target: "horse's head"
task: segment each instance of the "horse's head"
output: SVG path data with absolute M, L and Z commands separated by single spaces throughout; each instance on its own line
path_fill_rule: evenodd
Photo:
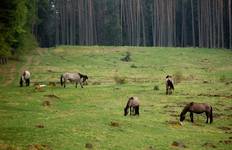
M 126 108 L 124 108 L 124 116 L 127 116 L 128 112 L 128 109 Z
M 180 118 L 180 122 L 183 122 L 185 119 L 185 115 L 182 115 L 181 113 Z

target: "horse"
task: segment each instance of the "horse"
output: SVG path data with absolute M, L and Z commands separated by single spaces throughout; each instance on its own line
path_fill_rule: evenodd
M 171 95 L 173 90 L 174 90 L 174 82 L 172 78 L 172 76 L 168 75 L 166 77 L 166 95 Z
M 210 118 L 210 123 L 214 122 L 213 121 L 213 113 L 212 106 L 209 105 L 205 103 L 196 103 L 192 102 L 188 104 L 187 104 L 182 111 L 180 115 L 180 122 L 181 126 L 182 124 L 185 119 L 185 114 L 188 112 L 190 112 L 190 116 L 192 124 L 194 122 L 193 119 L 193 113 L 199 114 L 204 113 L 205 113 L 207 118 L 206 123 L 208 123 L 208 118 Z
M 22 74 L 20 78 L 20 86 L 23 87 L 23 82 L 25 82 L 27 87 L 28 86 L 30 85 L 30 72 L 26 70 L 22 73 Z
M 134 115 L 139 115 L 139 99 L 136 97 L 130 97 L 125 108 L 124 109 L 124 115 L 125 117 L 128 113 L 128 109 L 130 109 L 130 115 L 132 115 L 131 111 L 132 112 L 134 112 L 133 116 Z
M 77 84 L 79 83 L 81 87 L 82 88 L 83 88 L 83 84 L 88 78 L 88 76 L 86 75 L 84 75 L 80 73 L 65 73 L 60 76 L 60 82 L 62 87 L 63 85 L 65 89 L 67 80 L 69 80 L 70 82 L 74 82 L 76 83 L 76 87 L 77 89 Z

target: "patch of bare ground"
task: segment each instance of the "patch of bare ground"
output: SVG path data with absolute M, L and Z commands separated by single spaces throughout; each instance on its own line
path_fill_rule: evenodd
M 183 148 L 187 148 L 187 147 L 183 142 L 179 141 L 174 141 L 171 145 L 174 147 Z
M 226 144 L 232 144 L 232 140 L 220 140 L 219 143 Z
M 216 148 L 216 146 L 214 144 L 206 142 L 206 143 L 203 144 L 202 147 L 209 148 L 209 149 L 212 148 Z
M 41 124 L 36 125 L 37 128 L 44 128 L 45 126 Z
M 53 94 L 47 94 L 49 95 L 44 95 L 44 97 L 52 98 L 56 99 L 60 99 L 61 98 Z
M 223 110 L 227 111 L 232 111 L 232 107 L 228 107 Z
M 227 95 L 213 94 L 207 94 L 202 93 L 198 94 L 198 96 L 202 96 L 211 97 L 220 97 L 230 99 L 232 99 L 232 95 Z
M 121 125 L 117 122 L 113 121 L 111 121 L 110 126 L 115 127 L 119 127 Z
M 34 145 L 30 145 L 28 146 L 28 150 L 52 150 L 48 145 L 42 144 L 32 144 Z
M 0 150 L 19 150 L 19 149 L 13 146 L 6 144 L 0 144 Z
M 85 146 L 85 148 L 89 149 L 93 149 L 93 144 L 89 143 L 86 143 Z
M 228 131 L 232 129 L 229 127 L 221 126 L 216 128 L 220 129 L 224 131 Z

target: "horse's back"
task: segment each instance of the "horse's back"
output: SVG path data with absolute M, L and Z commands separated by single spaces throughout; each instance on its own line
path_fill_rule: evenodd
M 211 106 L 205 103 L 193 103 L 191 106 L 190 110 L 196 113 L 202 113 L 203 112 L 210 111 L 211 107 Z
M 63 76 L 65 79 L 72 80 L 79 80 L 80 78 L 80 77 L 79 73 L 64 73 Z
M 30 77 L 30 72 L 27 70 L 26 69 L 23 73 L 23 75 L 25 79 L 29 79 Z
M 130 105 L 133 107 L 139 106 L 140 104 L 138 97 L 133 97 L 133 99 L 131 101 Z

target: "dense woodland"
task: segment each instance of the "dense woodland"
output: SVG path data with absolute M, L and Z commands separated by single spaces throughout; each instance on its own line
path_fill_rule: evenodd
M 19 54 L 30 48 L 36 47 L 37 41 L 41 47 L 49 47 L 59 45 L 118 45 L 141 46 L 198 47 L 217 48 L 228 48 L 232 49 L 232 0 L 0 0 L 0 55 L 8 56 L 14 54 Z

